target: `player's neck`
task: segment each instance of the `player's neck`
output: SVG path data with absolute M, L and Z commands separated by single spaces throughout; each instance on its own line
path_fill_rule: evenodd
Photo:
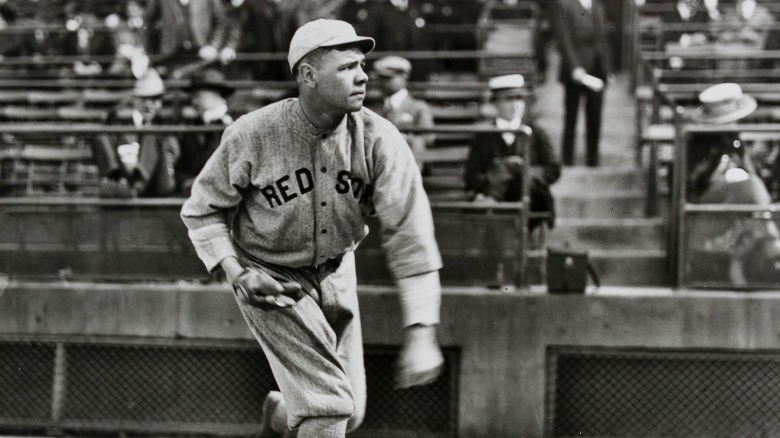
M 327 108 L 323 105 L 319 105 L 311 99 L 298 99 L 304 114 L 309 121 L 315 128 L 323 130 L 331 130 L 338 126 L 346 114 L 342 111 L 335 111 L 331 108 Z

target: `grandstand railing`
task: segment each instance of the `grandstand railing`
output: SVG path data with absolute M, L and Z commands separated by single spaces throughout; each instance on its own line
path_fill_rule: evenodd
M 736 248 L 730 248 L 729 253 L 710 251 L 703 247 L 703 237 L 715 238 L 701 233 L 702 229 L 713 228 L 721 231 L 720 235 L 724 235 L 735 223 L 740 222 L 768 229 L 767 236 L 772 235 L 771 229 L 780 223 L 778 219 L 779 212 L 777 204 L 763 206 L 753 205 L 711 204 L 693 203 L 688 199 L 687 188 L 687 154 L 688 140 L 691 134 L 700 133 L 713 133 L 727 131 L 739 131 L 745 153 L 749 153 L 753 141 L 780 139 L 780 124 L 766 124 L 762 125 L 750 124 L 731 126 L 681 124 L 676 133 L 676 151 L 671 221 L 672 239 L 670 247 L 674 272 L 673 276 L 677 287 L 696 287 L 745 290 L 756 289 L 780 289 L 780 270 L 766 270 L 766 276 L 743 283 L 734 283 L 728 276 L 730 258 L 736 256 Z
M 196 256 L 179 217 L 182 199 L 102 199 L 94 197 L 29 196 L 17 198 L 0 198 L 0 220 L 4 225 L 0 234 L 0 271 L 19 278 L 54 278 L 122 281 L 183 279 L 206 281 L 209 277 Z M 525 247 L 527 235 L 529 173 L 526 168 L 521 202 L 488 204 L 431 200 L 437 238 L 445 265 L 441 273 L 443 284 L 459 285 L 522 286 L 526 263 Z M 0 131 L 23 138 L 25 134 L 82 136 L 87 137 L 104 133 L 179 134 L 185 132 L 214 132 L 212 127 L 172 126 L 145 127 L 86 125 L 10 125 L 0 125 Z M 363 283 L 391 284 L 392 280 L 386 269 L 378 233 L 371 233 L 358 248 L 359 278 Z M 531 129 L 506 130 L 484 127 L 446 126 L 429 129 L 409 129 L 404 131 L 419 133 L 448 133 L 511 132 L 529 139 Z M 369 217 L 370 228 L 377 229 L 377 221 Z

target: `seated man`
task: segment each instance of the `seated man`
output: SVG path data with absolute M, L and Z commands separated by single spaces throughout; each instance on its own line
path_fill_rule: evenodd
M 691 257 L 691 276 L 698 281 L 724 281 L 736 287 L 759 283 L 775 283 L 780 281 L 780 232 L 771 220 L 749 217 L 739 217 L 727 220 L 712 219 L 703 226 L 691 227 L 688 238 L 689 248 L 697 253 L 697 257 Z M 688 162 L 686 195 L 689 202 L 709 204 L 770 205 L 772 200 L 762 180 L 756 175 L 750 156 L 746 151 L 738 131 L 730 129 L 718 132 L 703 132 L 692 134 L 689 139 L 686 152 Z M 743 93 L 738 84 L 729 83 L 711 86 L 698 95 L 701 107 L 689 117 L 695 123 L 715 125 L 731 124 L 751 114 L 757 107 L 756 99 Z
M 383 107 L 377 108 L 377 113 L 389 120 L 401 130 L 410 127 L 428 128 L 434 125 L 432 113 L 430 107 L 423 101 L 415 98 L 410 95 L 407 88 L 409 79 L 412 69 L 411 63 L 406 59 L 398 56 L 388 56 L 376 61 L 374 65 L 374 71 L 379 81 L 379 85 L 383 96 Z M 436 136 L 432 133 L 426 134 L 418 134 L 406 133 L 405 137 L 413 152 L 419 168 L 423 169 L 423 156 L 426 149 L 432 146 Z
M 522 75 L 517 74 L 496 77 L 489 80 L 490 97 L 498 115 L 488 122 L 490 126 L 507 129 L 517 129 L 524 125 L 531 127 L 533 134 L 525 153 L 521 152 L 522 140 L 512 133 L 482 133 L 474 136 L 465 166 L 465 177 L 466 189 L 473 201 L 498 201 L 517 202 L 521 200 L 521 191 L 522 173 L 524 160 L 528 160 L 530 172 L 530 211 L 539 212 L 549 212 L 549 217 L 546 221 L 549 227 L 554 227 L 555 205 L 549 186 L 560 178 L 561 167 L 548 137 L 541 127 L 528 120 L 526 113 L 524 79 Z M 540 221 L 533 221 L 529 224 L 532 228 L 540 224 Z
M 233 87 L 227 83 L 224 76 L 220 71 L 213 69 L 206 69 L 195 76 L 192 80 L 188 89 L 192 94 L 192 102 L 196 112 L 194 124 L 205 126 L 229 126 L 233 121 L 232 117 L 228 114 L 227 99 L 234 91 Z M 176 165 L 176 178 L 180 193 L 185 196 L 189 197 L 194 180 L 219 144 L 222 133 L 217 131 L 212 133 L 188 133 L 183 136 L 181 147 L 181 156 Z
M 174 166 L 179 156 L 179 144 L 175 137 L 168 135 L 126 133 L 128 134 L 105 134 L 97 137 L 94 146 L 94 154 L 102 180 L 101 185 L 101 195 L 105 197 L 159 197 L 172 195 L 175 189 Z M 132 95 L 133 106 L 132 115 L 133 124 L 137 127 L 160 124 L 159 114 L 162 107 L 162 98 L 164 91 L 164 84 L 155 70 L 150 69 L 136 82 Z M 117 117 L 115 113 L 108 119 L 108 124 L 117 123 Z

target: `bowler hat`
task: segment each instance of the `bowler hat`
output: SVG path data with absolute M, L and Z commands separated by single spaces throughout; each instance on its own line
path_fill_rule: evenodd
M 691 120 L 698 123 L 711 124 L 721 124 L 733 122 L 745 117 L 755 111 L 757 107 L 757 101 L 751 96 L 743 93 L 741 87 L 735 83 L 722 83 L 710 87 L 701 92 L 698 97 L 700 105 L 691 115 Z
M 318 19 L 308 22 L 297 29 L 291 40 L 288 55 L 288 61 L 291 73 L 299 61 L 308 54 L 318 48 L 338 46 L 351 43 L 358 43 L 365 54 L 371 52 L 375 46 L 374 38 L 358 36 L 352 25 L 344 21 L 329 19 Z
M 188 91 L 192 91 L 202 89 L 214 90 L 226 97 L 232 94 L 236 89 L 227 82 L 224 75 L 219 70 L 213 69 L 206 69 L 199 72 L 193 76 L 187 88 Z

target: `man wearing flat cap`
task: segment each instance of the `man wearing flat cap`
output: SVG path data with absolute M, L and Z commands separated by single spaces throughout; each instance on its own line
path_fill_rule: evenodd
M 734 123 L 752 114 L 757 108 L 757 101 L 751 96 L 743 93 L 741 87 L 734 83 L 722 83 L 707 88 L 699 94 L 699 107 L 689 115 L 690 121 L 699 124 L 724 126 L 722 131 L 698 132 L 690 134 L 686 148 L 687 170 L 687 200 L 692 203 L 770 206 L 773 202 L 764 183 L 756 172 L 747 145 L 741 138 L 738 128 Z M 691 258 L 689 274 L 695 281 L 722 282 L 739 287 L 780 283 L 780 232 L 772 220 L 749 217 L 736 217 L 730 221 L 722 220 L 703 222 L 687 231 L 688 235 L 689 249 L 696 252 L 696 256 Z
M 228 113 L 227 98 L 235 92 L 233 86 L 228 83 L 222 73 L 218 70 L 209 68 L 200 72 L 193 77 L 187 89 L 191 93 L 195 116 L 191 122 L 197 126 L 216 126 L 225 127 L 233 123 L 233 119 Z M 176 166 L 176 178 L 180 193 L 185 196 L 189 196 L 192 185 L 196 177 L 219 144 L 222 133 L 216 131 L 205 133 L 187 133 L 182 137 L 181 148 L 181 155 Z
M 174 193 L 176 184 L 174 167 L 180 154 L 180 144 L 174 136 L 168 135 L 128 133 L 124 134 L 106 134 L 98 136 L 95 141 L 94 154 L 102 180 L 101 185 L 101 195 L 105 197 L 157 197 L 170 196 Z M 163 123 L 161 113 L 165 88 L 162 80 L 154 69 L 148 69 L 142 77 L 136 80 L 132 95 L 132 108 L 131 117 L 133 125 L 137 127 L 154 125 Z M 109 116 L 106 124 L 120 124 L 121 107 Z
M 351 25 L 343 21 L 319 19 L 304 24 L 293 35 L 287 61 L 298 85 L 299 97 L 282 100 L 246 114 L 226 128 L 220 144 L 194 182 L 191 195 L 180 212 L 197 253 L 209 271 L 221 267 L 232 286 L 240 310 L 267 357 L 280 391 L 269 393 L 264 402 L 260 437 L 279 437 L 294 429 L 300 438 L 340 438 L 360 424 L 365 411 L 366 393 L 359 308 L 357 302 L 354 250 L 367 233 L 366 216 L 377 215 L 382 228 L 382 244 L 400 292 L 404 342 L 399 358 L 397 385 L 402 388 L 431 382 L 439 373 L 444 361 L 435 336 L 439 317 L 441 259 L 434 236 L 431 211 L 411 150 L 395 125 L 363 106 L 368 78 L 364 70 L 366 54 L 374 48 L 374 39 L 357 35 Z
M 434 123 L 431 108 L 423 101 L 412 97 L 408 90 L 408 82 L 412 69 L 410 61 L 401 57 L 392 55 L 377 60 L 374 64 L 374 72 L 379 84 L 383 99 L 381 108 L 377 108 L 377 113 L 389 120 L 401 130 L 412 127 L 427 128 L 433 127 Z M 404 133 L 405 137 L 410 146 L 417 161 L 418 166 L 423 169 L 423 156 L 427 148 L 432 147 L 436 137 L 433 133 L 423 134 Z
M 524 125 L 531 127 L 533 135 L 523 152 L 523 139 L 510 132 L 504 133 L 478 133 L 473 139 L 465 166 L 466 189 L 473 200 L 479 202 L 493 202 L 497 201 L 516 202 L 521 201 L 521 194 L 524 160 L 528 161 L 530 173 L 530 210 L 536 212 L 547 212 L 549 217 L 545 221 L 549 227 L 554 226 L 555 212 L 554 200 L 549 188 L 560 177 L 561 167 L 546 133 L 528 117 L 525 98 L 528 92 L 525 88 L 523 75 L 515 74 L 495 77 L 489 80 L 490 99 L 496 110 L 496 117 L 489 120 L 488 125 L 504 129 L 517 129 Z M 532 228 L 539 224 L 538 220 L 529 224 Z

